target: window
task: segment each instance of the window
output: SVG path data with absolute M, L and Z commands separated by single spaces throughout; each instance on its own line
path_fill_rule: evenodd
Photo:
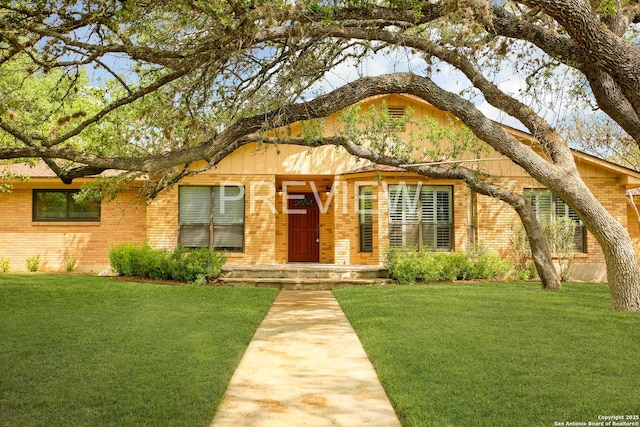
M 452 188 L 443 186 L 422 186 L 390 185 L 389 190 L 389 243 L 391 247 L 414 246 L 422 250 L 435 251 L 452 251 Z
M 244 187 L 234 186 L 185 186 L 179 188 L 179 245 L 190 248 L 205 247 L 232 252 L 244 252 L 244 208 L 245 202 Z
M 96 222 L 100 221 L 101 204 L 99 200 L 97 201 L 77 202 L 74 197 L 80 190 L 33 190 L 33 221 L 69 221 Z
M 373 253 L 373 186 L 361 186 L 359 189 L 359 208 L 358 212 L 359 220 L 359 244 L 360 252 L 367 253 Z
M 562 217 L 568 218 L 572 220 L 575 228 L 574 241 L 574 252 L 586 253 L 586 229 L 577 215 L 564 201 L 557 196 L 553 195 L 549 189 L 526 189 L 524 194 L 531 199 L 537 217 L 541 224 L 553 222 Z

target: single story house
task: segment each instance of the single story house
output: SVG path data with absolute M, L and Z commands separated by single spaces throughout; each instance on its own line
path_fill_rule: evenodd
M 125 242 L 148 243 L 155 248 L 195 247 L 206 246 L 226 251 L 231 265 L 268 265 L 292 263 L 318 263 L 342 265 L 378 265 L 383 262 L 385 250 L 392 246 L 415 245 L 429 250 L 462 251 L 479 244 L 508 256 L 514 230 L 520 227 L 519 219 L 511 207 L 497 200 L 474 193 L 462 181 L 425 178 L 398 168 L 379 166 L 357 159 L 334 147 L 312 148 L 287 145 L 274 146 L 249 144 L 238 149 L 212 170 L 187 178 L 150 201 L 143 198 L 135 188 L 121 194 L 113 201 L 78 206 L 72 194 L 93 178 L 76 179 L 71 185 L 63 185 L 46 166 L 11 165 L 12 172 L 28 174 L 30 180 L 14 180 L 12 192 L 0 195 L 0 259 L 9 260 L 11 271 L 25 270 L 27 258 L 39 255 L 42 270 L 64 270 L 67 263 L 76 262 L 79 271 L 101 271 L 109 266 L 108 248 Z M 594 237 L 582 227 L 572 210 L 514 163 L 494 152 L 479 160 L 495 181 L 532 197 L 539 215 L 552 221 L 563 215 L 576 220 L 575 279 L 605 280 L 604 254 Z M 575 158 L 583 179 L 610 213 L 627 228 L 635 241 L 640 242 L 637 212 L 629 190 L 640 186 L 640 173 L 576 151 Z M 391 114 L 400 114 L 410 107 L 416 120 L 429 116 L 447 126 L 447 114 L 412 96 L 396 94 L 368 99 L 363 106 L 385 102 Z M 508 127 L 512 135 L 535 144 L 530 135 Z

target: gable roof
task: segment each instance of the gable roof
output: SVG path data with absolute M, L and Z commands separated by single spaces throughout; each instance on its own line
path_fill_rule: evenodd
M 0 173 L 8 173 L 20 176 L 27 176 L 30 178 L 57 178 L 57 176 L 45 162 L 41 160 L 39 160 L 34 163 L 15 163 L 4 165 L 0 165 Z M 92 175 L 88 177 L 102 176 L 107 177 L 114 177 L 119 175 L 124 171 L 114 170 L 108 170 L 98 175 Z
M 605 169 L 615 174 L 623 176 L 621 183 L 629 188 L 640 187 L 640 171 L 635 170 L 572 148 L 570 149 L 577 164 L 583 163 L 600 168 Z M 537 140 L 530 133 L 502 123 L 495 121 L 493 122 L 497 124 L 510 134 L 519 139 L 525 139 L 531 142 L 537 143 Z M 442 111 L 425 100 L 414 95 L 404 93 L 395 95 L 406 99 L 411 102 L 424 105 L 439 111 Z M 379 95 L 366 100 L 367 101 L 388 97 L 390 95 Z M 451 114 L 446 112 L 444 114 Z
M 640 187 L 640 172 L 577 150 L 571 149 L 577 164 L 587 165 L 606 170 L 621 177 L 620 182 L 628 188 Z M 0 173 L 7 172 L 17 175 L 25 175 L 31 178 L 57 178 L 54 172 L 41 160 L 32 165 L 28 163 L 17 163 L 0 166 Z M 421 98 L 408 94 L 389 94 L 387 95 L 379 95 L 365 99 L 363 103 L 370 103 L 392 97 L 404 99 L 408 103 L 424 106 L 434 111 L 449 115 L 449 113 L 440 110 Z M 369 165 L 343 172 L 343 174 L 351 174 L 371 172 L 407 172 L 401 168 L 369 164 Z M 495 122 L 509 133 L 520 140 L 536 144 L 535 138 L 530 134 L 521 130 Z M 123 171 L 109 170 L 99 175 L 110 177 L 119 175 Z M 509 160 L 506 156 L 504 160 Z

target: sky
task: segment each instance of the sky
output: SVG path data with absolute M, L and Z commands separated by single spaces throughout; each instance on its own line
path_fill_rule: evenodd
M 417 55 L 410 57 L 398 52 L 393 55 L 379 53 L 356 64 L 354 60 L 348 61 L 339 65 L 314 87 L 314 89 L 326 92 L 337 88 L 362 76 L 374 76 L 397 72 L 413 71 L 424 75 L 425 63 L 423 59 Z M 523 96 L 522 92 L 526 86 L 525 79 L 505 67 L 498 75 L 494 76 L 494 81 L 501 90 L 516 97 L 536 110 L 544 117 L 552 123 L 556 123 L 558 119 L 569 112 L 561 100 L 565 97 L 550 93 L 544 101 L 544 106 L 536 105 L 530 97 Z M 432 80 L 445 90 L 455 93 L 459 93 L 471 87 L 471 83 L 464 75 L 447 64 L 437 67 L 440 71 L 431 75 Z M 489 104 L 480 94 L 470 98 L 481 112 L 491 119 L 508 126 L 525 131 L 527 130 L 519 121 Z

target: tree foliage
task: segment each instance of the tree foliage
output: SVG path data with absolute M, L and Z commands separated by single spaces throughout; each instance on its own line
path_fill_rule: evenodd
M 559 126 L 571 145 L 577 149 L 600 158 L 605 159 L 634 170 L 640 171 L 640 148 L 631 137 L 607 116 L 591 113 L 573 112 Z
M 479 0 L 288 1 L 246 0 L 226 1 L 88 0 L 81 2 L 39 0 L 34 2 L 0 1 L 0 75 L 28 79 L 32 76 L 59 76 L 55 88 L 21 97 L 12 82 L 0 90 L 4 107 L 0 112 L 0 159 L 43 158 L 64 181 L 109 169 L 148 173 L 153 184 L 147 190 L 152 194 L 188 175 L 212 167 L 242 144 L 258 140 L 272 142 L 265 135 L 270 130 L 295 122 L 325 117 L 371 96 L 396 92 L 414 95 L 457 117 L 481 140 L 511 159 L 575 210 L 603 247 L 614 307 L 640 311 L 640 273 L 628 234 L 600 204 L 580 178 L 565 135 L 552 126 L 541 110 L 550 97 L 584 96 L 619 126 L 635 144 L 640 143 L 640 54 L 636 24 L 640 21 L 639 1 L 535 0 L 511 1 Z M 405 70 L 359 77 L 328 92 L 326 85 L 328 72 L 381 54 L 410 57 Z M 335 136 L 327 138 L 300 138 L 289 143 L 336 144 L 355 155 L 394 165 L 408 160 Z M 538 140 L 537 148 L 509 133 L 484 114 L 478 106 L 482 102 L 516 120 Z M 493 183 L 480 179 L 476 171 L 459 166 L 428 165 L 411 169 L 429 176 L 455 176 L 480 189 Z M 527 202 L 496 186 L 483 189 L 524 211 Z M 572 82 L 586 81 L 586 91 L 574 85 L 572 93 L 563 93 L 555 76 L 572 75 Z M 80 109 L 75 103 L 86 89 L 96 101 Z M 447 90 L 451 78 L 462 81 L 461 91 Z M 508 86 L 505 77 L 522 83 L 523 90 Z M 434 159 L 422 157 L 413 160 L 426 163 Z M 48 119 L 31 126 L 38 117 Z

